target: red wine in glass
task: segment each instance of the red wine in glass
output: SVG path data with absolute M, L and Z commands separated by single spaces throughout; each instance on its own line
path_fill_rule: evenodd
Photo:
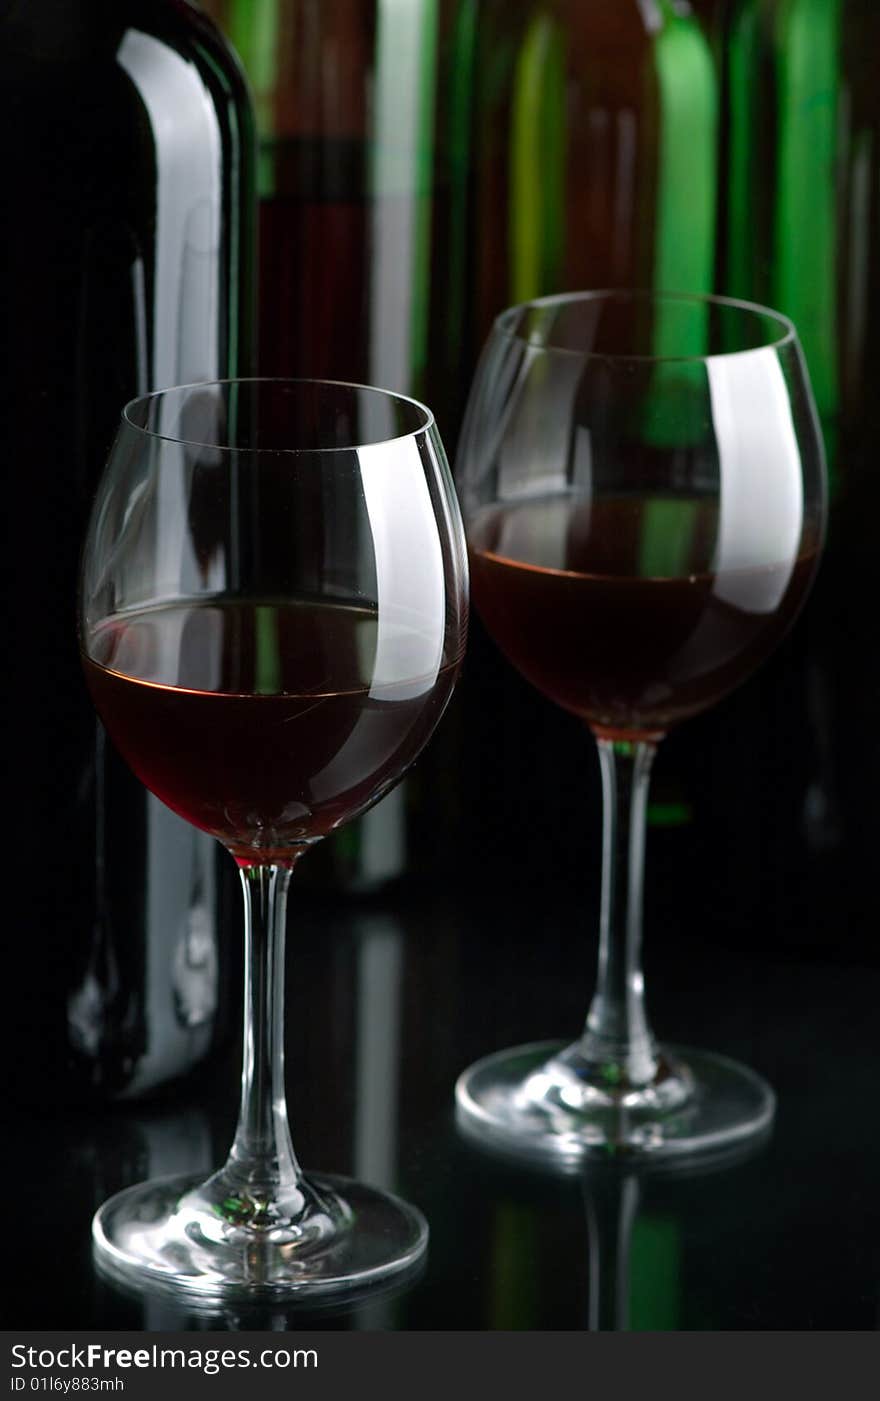
M 411 622 L 379 622 L 376 610 L 354 604 L 221 598 L 156 606 L 104 620 L 93 634 L 83 665 L 94 702 L 115 744 L 143 783 L 187 821 L 219 838 L 244 865 L 309 844 L 377 800 L 419 753 L 451 694 L 460 659 L 437 652 L 435 641 Z
M 617 740 L 663 734 L 674 723 L 708 708 L 743 680 L 772 652 L 800 609 L 818 565 L 819 540 L 805 540 L 791 556 L 748 564 L 746 542 L 733 563 L 717 563 L 719 502 L 692 495 L 632 495 L 592 499 L 552 495 L 513 505 L 489 507 L 470 522 L 469 533 L 472 597 L 492 636 L 516 668 L 548 698 L 587 721 L 595 733 Z
M 429 1228 L 416 1207 L 366 1183 L 302 1171 L 291 1143 L 285 1104 L 283 988 L 288 885 L 299 858 L 326 834 L 361 813 L 399 781 L 427 742 L 449 698 L 464 653 L 468 616 L 466 542 L 452 482 L 433 414 L 421 404 L 381 390 L 333 381 L 275 379 L 202 383 L 165 390 L 127 405 L 91 514 L 83 555 L 79 608 L 79 640 L 86 681 L 111 738 L 138 777 L 167 805 L 221 842 L 238 864 L 243 896 L 245 968 L 241 1100 L 234 1140 L 225 1163 L 207 1178 L 189 1175 L 134 1184 L 103 1203 L 93 1221 L 94 1256 L 101 1272 L 138 1289 L 157 1286 L 214 1308 L 230 1300 L 278 1302 L 364 1288 L 407 1275 L 424 1256 Z
M 582 719 L 596 738 L 603 796 L 602 878 L 596 984 L 582 1033 L 574 1042 L 535 1042 L 486 1055 L 460 1075 L 455 1094 L 462 1127 L 506 1151 L 568 1164 L 594 1154 L 680 1155 L 719 1149 L 767 1131 L 774 1116 L 774 1092 L 751 1068 L 710 1051 L 658 1043 L 648 1021 L 641 957 L 645 823 L 652 758 L 668 729 L 719 701 L 761 665 L 793 622 L 814 578 L 823 541 L 827 494 L 822 440 L 795 327 L 772 310 L 713 296 L 589 290 L 536 300 L 500 314 L 484 350 L 462 430 L 457 467 L 471 563 L 473 600 L 492 637 L 520 673 L 551 701 Z

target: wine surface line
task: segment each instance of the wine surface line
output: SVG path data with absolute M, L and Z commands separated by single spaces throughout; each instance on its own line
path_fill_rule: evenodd
M 386 619 L 370 608 L 343 604 L 210 598 L 205 602 L 154 606 L 110 618 L 92 632 L 84 659 L 88 685 L 112 738 L 144 785 L 190 822 L 214 835 L 244 861 L 290 858 L 380 797 L 415 757 L 449 698 L 461 658 L 444 656 L 442 618 L 422 626 Z
M 722 536 L 718 502 L 686 495 L 615 497 L 549 496 L 492 508 L 475 516 L 469 529 L 473 601 L 501 649 L 517 669 L 548 698 L 587 721 L 596 732 L 611 738 L 658 737 L 671 725 L 710 706 L 746 678 L 775 647 L 800 610 L 818 563 L 818 542 L 793 531 L 789 553 L 774 541 L 780 557 L 762 557 L 734 533 Z

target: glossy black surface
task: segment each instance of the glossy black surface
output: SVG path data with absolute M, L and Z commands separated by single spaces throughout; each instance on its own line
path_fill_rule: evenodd
M 696 930 L 674 912 L 678 891 L 665 880 L 688 834 L 661 830 L 650 834 L 646 968 L 653 1020 L 660 1034 L 739 1057 L 769 1078 L 780 1097 L 775 1131 L 749 1158 L 640 1175 L 610 1165 L 570 1179 L 526 1171 L 486 1156 L 459 1137 L 451 1095 L 456 1074 L 476 1056 L 519 1041 L 576 1033 L 584 1013 L 594 964 L 593 890 L 584 886 L 580 908 L 536 880 L 532 897 L 400 894 L 394 899 L 347 906 L 291 900 L 287 1065 L 294 1139 L 305 1167 L 351 1173 L 404 1194 L 424 1210 L 433 1230 L 426 1269 L 402 1291 L 322 1312 L 196 1316 L 164 1299 L 132 1300 L 93 1275 L 88 1237 L 91 1212 L 106 1195 L 148 1175 L 202 1169 L 222 1160 L 234 1127 L 238 1071 L 234 1054 L 151 1105 L 109 1107 L 99 1114 L 68 1110 L 45 1084 L 41 1115 L 6 1110 L 4 1170 L 5 1245 L 16 1266 L 16 1288 L 4 1311 L 6 1328 L 575 1329 L 874 1329 L 880 1321 L 880 1135 L 876 1120 L 877 1013 L 880 972 L 875 956 L 734 942 L 721 923 Z M 705 915 L 713 900 L 710 869 L 690 900 L 691 913 Z

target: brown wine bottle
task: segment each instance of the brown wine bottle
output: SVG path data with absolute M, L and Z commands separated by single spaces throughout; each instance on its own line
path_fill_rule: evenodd
M 489 1 L 480 8 L 477 60 L 475 215 L 480 235 L 477 301 L 482 332 L 501 306 L 557 291 L 620 286 L 711 292 L 715 273 L 719 99 L 719 73 L 707 30 L 687 4 L 625 0 L 612 6 L 599 0 L 553 0 L 549 3 Z
M 461 334 L 449 337 L 447 320 L 462 303 L 463 287 L 447 268 L 450 170 L 447 81 L 452 82 L 458 29 L 469 7 L 454 0 L 410 0 L 403 6 L 376 0 L 205 0 L 205 7 L 222 27 L 241 57 L 254 91 L 259 132 L 259 373 L 323 377 L 366 383 L 424 398 L 435 412 L 448 452 L 452 450 L 470 362 Z M 442 845 L 437 834 L 451 832 L 460 808 L 454 767 L 456 701 L 413 773 L 372 811 L 321 842 L 297 874 L 299 887 L 365 893 L 433 870 Z M 465 254 L 463 226 L 457 231 L 460 266 Z M 460 167 L 453 173 L 461 190 L 467 175 Z M 459 128 L 469 113 L 459 98 Z

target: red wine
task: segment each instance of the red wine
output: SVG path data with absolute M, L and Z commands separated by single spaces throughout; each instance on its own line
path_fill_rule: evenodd
M 175 812 L 222 841 L 242 864 L 287 859 L 378 799 L 414 760 L 436 724 L 449 698 L 461 658 L 442 656 L 441 639 L 404 618 L 389 620 L 367 607 L 330 603 L 207 599 L 201 603 L 172 603 L 112 617 L 93 631 L 84 661 L 89 689 L 111 737 L 141 781 Z
M 770 653 L 793 620 L 807 592 L 817 564 L 818 542 L 796 542 L 790 552 L 771 562 L 752 562 L 747 542 L 720 547 L 718 502 L 689 497 L 638 497 L 585 500 L 558 496 L 487 509 L 469 529 L 473 600 L 486 625 L 505 655 L 535 687 L 561 706 L 587 720 L 596 733 L 620 739 L 663 733 L 669 726 L 712 705 L 745 678 Z

